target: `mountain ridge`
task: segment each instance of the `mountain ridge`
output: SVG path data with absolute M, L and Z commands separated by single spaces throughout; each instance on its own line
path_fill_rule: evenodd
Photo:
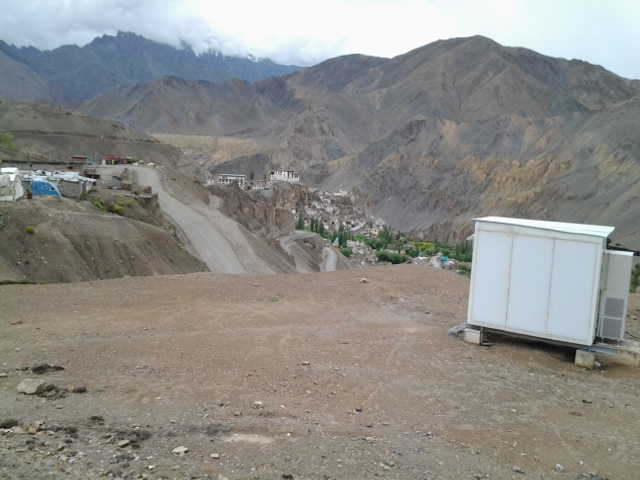
M 91 98 L 95 96 L 126 85 L 132 85 L 171 75 L 194 80 L 206 80 L 216 82 L 237 78 L 254 81 L 298 71 L 301 67 L 279 65 L 268 59 L 245 58 L 222 55 L 218 52 L 206 52 L 198 55 L 187 45 L 179 49 L 163 43 L 153 41 L 131 32 L 118 32 L 117 36 L 105 35 L 96 38 L 82 47 L 75 45 L 64 45 L 51 50 L 39 50 L 34 47 L 16 47 L 0 40 L 0 59 L 8 57 L 33 73 L 34 78 L 27 81 L 37 84 L 37 78 L 43 79 L 47 82 L 33 93 L 16 88 L 4 90 L 3 96 L 20 101 L 44 101 L 67 104 Z M 5 69 L 0 76 L 0 84 L 12 85 L 17 83 L 12 74 L 14 69 Z

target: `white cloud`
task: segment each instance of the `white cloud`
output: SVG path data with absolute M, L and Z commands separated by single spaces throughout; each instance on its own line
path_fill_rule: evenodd
M 118 30 L 135 32 L 148 38 L 178 46 L 183 39 L 200 52 L 212 48 L 231 54 L 243 55 L 250 53 L 280 62 L 309 65 L 331 57 L 349 53 L 360 53 L 388 57 L 397 55 L 438 39 L 482 34 L 506 45 L 526 47 L 548 55 L 582 59 L 605 67 L 624 76 L 640 79 L 640 31 L 637 27 L 640 19 L 640 2 L 636 0 L 465 0 L 226 0 L 32 0 L 17 3 L 12 0 L 0 0 L 0 39 L 22 46 L 33 45 L 39 48 L 51 48 L 70 43 L 85 44 L 101 34 L 115 34 Z

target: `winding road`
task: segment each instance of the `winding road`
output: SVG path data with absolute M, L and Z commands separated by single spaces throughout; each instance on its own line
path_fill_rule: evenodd
M 236 237 L 239 232 L 233 232 L 233 221 L 211 207 L 203 208 L 199 205 L 187 205 L 181 202 L 166 191 L 162 184 L 161 177 L 162 173 L 158 169 L 147 167 L 128 167 L 138 175 L 138 184 L 151 186 L 154 192 L 158 193 L 160 207 L 176 224 L 184 233 L 196 254 L 208 267 L 212 272 L 241 274 L 250 273 L 238 256 L 232 242 L 227 237 L 231 236 Z M 247 242 L 244 238 L 232 238 L 239 243 Z

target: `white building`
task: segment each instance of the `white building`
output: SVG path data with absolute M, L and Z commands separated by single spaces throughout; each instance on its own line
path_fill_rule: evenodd
M 300 183 L 300 175 L 292 170 L 276 169 L 278 170 L 271 171 L 270 180 L 273 182 L 279 182 Z
M 22 197 L 24 193 L 18 168 L 12 167 L 2 167 L 0 170 L 0 201 L 15 201 Z
M 218 174 L 218 183 L 226 185 L 234 184 L 234 183 L 238 185 L 241 189 L 245 189 L 245 180 L 246 176 L 237 174 Z

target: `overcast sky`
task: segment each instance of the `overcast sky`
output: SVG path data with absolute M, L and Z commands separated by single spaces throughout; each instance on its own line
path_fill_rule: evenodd
M 335 56 L 352 53 L 391 57 L 436 40 L 478 34 L 489 37 L 506 46 L 522 46 L 550 56 L 581 59 L 600 65 L 622 76 L 640 79 L 640 0 L 222 0 L 0 0 L 0 39 L 19 46 L 32 45 L 44 50 L 71 43 L 83 45 L 102 34 L 115 34 L 118 30 L 135 32 L 148 38 L 178 46 L 181 40 L 191 44 L 196 51 L 215 49 L 227 54 L 244 55 L 249 53 L 285 64 L 310 65 Z

